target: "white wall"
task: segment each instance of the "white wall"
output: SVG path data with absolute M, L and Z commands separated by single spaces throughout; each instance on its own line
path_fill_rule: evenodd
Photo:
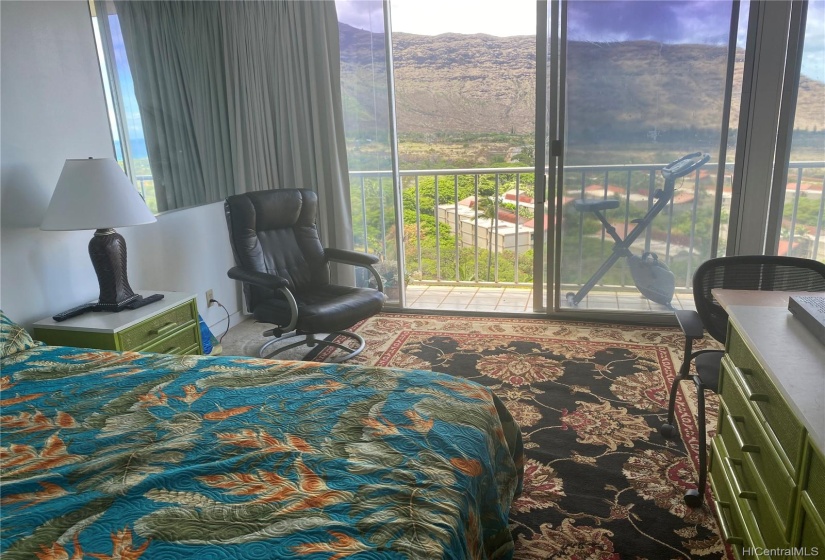
M 98 284 L 86 249 L 92 232 L 45 232 L 38 229 L 66 158 L 114 157 L 88 7 L 86 1 L 3 0 L 0 4 L 0 123 L 0 307 L 13 319 L 28 327 L 35 321 L 98 296 Z M 180 291 L 197 294 L 200 312 L 216 334 L 224 332 L 226 314 L 220 307 L 206 308 L 205 291 L 211 289 L 237 322 L 240 299 L 238 287 L 226 277 L 226 270 L 233 265 L 221 203 L 159 215 L 157 223 L 119 230 L 127 240 L 129 280 L 134 289 Z
M 213 297 L 226 307 L 232 317 L 232 325 L 245 318 L 239 314 L 241 297 L 239 284 L 227 277 L 227 272 L 234 264 L 224 215 L 223 202 L 188 209 L 168 212 L 159 216 L 157 223 L 126 229 L 122 232 L 127 241 L 130 283 L 134 288 L 184 292 L 197 294 L 199 311 L 216 336 L 220 336 L 226 328 L 226 312 L 217 305 L 208 308 L 204 292 L 213 289 Z

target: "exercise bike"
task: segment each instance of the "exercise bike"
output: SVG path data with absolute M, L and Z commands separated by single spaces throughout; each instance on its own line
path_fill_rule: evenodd
M 656 201 L 643 217 L 632 221 L 635 225 L 623 240 L 607 220 L 604 211 L 619 208 L 620 200 L 589 200 L 579 199 L 573 201 L 574 208 L 580 212 L 592 212 L 602 224 L 606 233 L 612 237 L 615 242 L 612 252 L 601 266 L 576 293 L 568 292 L 566 296 L 569 306 L 577 306 L 597 283 L 620 258 L 628 258 L 628 263 L 634 283 L 642 295 L 648 299 L 672 309 L 671 301 L 675 291 L 675 277 L 666 264 L 660 261 L 655 253 L 645 252 L 640 256 L 633 254 L 629 248 L 673 198 L 676 179 L 683 177 L 699 169 L 710 159 L 709 155 L 698 152 L 689 154 L 666 165 L 661 171 L 665 184 L 663 189 L 657 189 L 652 196 Z

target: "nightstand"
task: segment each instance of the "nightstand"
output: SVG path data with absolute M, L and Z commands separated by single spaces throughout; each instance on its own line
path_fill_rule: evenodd
M 160 292 L 138 291 L 142 295 L 147 296 L 158 292 L 164 295 L 163 299 L 134 310 L 124 310 L 120 312 L 90 312 L 58 323 L 50 318 L 34 323 L 34 338 L 50 345 L 79 347 L 123 351 L 133 351 L 175 354 L 202 354 L 202 346 L 195 295 L 176 292 Z

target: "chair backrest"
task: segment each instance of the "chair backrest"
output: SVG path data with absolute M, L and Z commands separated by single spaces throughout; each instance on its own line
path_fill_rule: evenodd
M 329 268 L 315 223 L 318 205 L 317 193 L 303 189 L 277 189 L 252 192 L 229 196 L 225 201 L 225 212 L 230 240 L 236 264 L 247 270 L 275 274 L 290 281 L 290 289 L 299 292 L 311 287 L 329 284 L 330 280 Z M 273 291 L 244 284 L 244 293 L 248 307 L 251 311 L 259 301 L 273 298 Z
M 807 291 L 816 292 L 825 291 L 825 264 L 814 260 L 794 257 L 754 255 L 715 258 L 702 263 L 695 272 L 693 282 L 694 299 L 697 310 L 708 333 L 720 342 L 725 343 L 728 315 L 714 299 L 711 290 L 717 288 L 745 290 L 780 291 Z

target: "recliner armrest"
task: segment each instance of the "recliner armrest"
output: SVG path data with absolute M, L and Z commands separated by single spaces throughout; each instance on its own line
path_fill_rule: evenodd
M 367 267 L 378 263 L 380 259 L 375 255 L 354 251 L 331 248 L 325 248 L 324 251 L 325 257 L 329 260 L 359 266 Z
M 384 292 L 382 277 L 373 266 L 381 261 L 376 255 L 374 255 L 360 252 L 330 248 L 324 248 L 325 258 L 329 261 L 333 261 L 367 268 L 373 276 L 378 287 L 378 291 Z
M 701 339 L 704 335 L 704 327 L 698 312 L 691 310 L 676 310 L 675 315 L 681 329 L 686 337 L 693 339 Z
M 276 289 L 287 288 L 291 285 L 288 280 L 282 277 L 276 275 L 254 271 L 247 270 L 237 266 L 230 269 L 227 274 L 232 279 L 238 280 L 266 288 Z

